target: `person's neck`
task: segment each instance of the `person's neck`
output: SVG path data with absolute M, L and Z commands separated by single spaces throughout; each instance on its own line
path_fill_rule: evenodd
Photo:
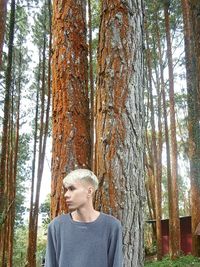
M 90 209 L 86 208 L 88 209 L 82 208 L 83 209 L 78 209 L 72 212 L 71 214 L 72 218 L 74 221 L 85 222 L 90 222 L 95 221 L 98 217 L 100 213 L 101 212 L 96 211 L 92 206 Z

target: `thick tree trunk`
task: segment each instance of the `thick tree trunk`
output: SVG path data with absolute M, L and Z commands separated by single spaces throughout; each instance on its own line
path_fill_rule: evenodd
M 199 123 L 200 115 L 200 64 L 199 60 L 200 56 L 200 31 L 199 33 L 200 25 L 199 13 L 200 11 L 200 2 L 191 0 L 182 0 L 182 5 L 184 24 L 185 51 L 186 59 L 186 67 L 188 99 L 188 120 L 189 142 L 190 175 L 191 183 L 191 204 L 192 226 L 192 253 L 196 256 L 200 256 L 200 242 L 199 238 L 196 234 L 196 229 L 200 222 L 200 155 L 200 127 Z
M 98 55 L 97 103 L 96 112 L 97 119 L 96 122 L 96 168 L 100 183 L 99 189 L 96 195 L 96 200 L 95 205 L 97 209 L 113 214 L 121 220 L 123 225 L 124 259 L 124 266 L 129 267 L 136 266 L 138 267 L 143 266 L 143 213 L 142 211 L 144 199 L 144 182 L 143 171 L 144 167 L 143 158 L 144 149 L 143 122 L 143 16 L 143 8 L 142 1 L 109 1 L 103 0 L 100 29 Z
M 180 253 L 180 223 L 179 218 L 178 199 L 177 176 L 178 176 L 177 169 L 178 171 L 177 164 L 177 152 L 176 129 L 175 113 L 174 92 L 174 86 L 173 67 L 172 56 L 171 39 L 170 30 L 169 7 L 168 3 L 170 2 L 164 4 L 165 25 L 166 29 L 167 49 L 168 66 L 169 74 L 169 87 L 170 109 L 170 129 L 171 151 L 171 178 L 168 182 L 169 207 L 169 249 L 170 255 L 172 259 L 179 257 Z
M 5 30 L 6 22 L 7 6 L 7 0 L 0 0 L 0 67 L 1 69 L 2 61 L 2 55 L 4 40 Z
M 90 154 L 91 150 L 90 133 L 89 107 L 88 94 L 88 72 L 87 57 L 86 28 L 86 0 L 81 0 L 69 1 L 65 0 L 61 2 L 57 0 L 53 4 L 53 46 L 52 69 L 52 80 L 53 114 L 53 138 L 52 161 L 52 181 L 51 204 L 51 217 L 53 218 L 62 212 L 66 207 L 62 192 L 62 180 L 67 173 L 77 167 L 90 168 Z

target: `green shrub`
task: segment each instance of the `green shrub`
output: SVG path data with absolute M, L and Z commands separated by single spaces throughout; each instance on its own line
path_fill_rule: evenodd
M 193 257 L 192 255 L 187 255 L 189 256 L 183 256 L 178 259 L 174 260 L 172 260 L 168 257 L 164 257 L 162 261 L 158 261 L 148 262 L 145 263 L 145 267 L 200 267 L 200 258 Z

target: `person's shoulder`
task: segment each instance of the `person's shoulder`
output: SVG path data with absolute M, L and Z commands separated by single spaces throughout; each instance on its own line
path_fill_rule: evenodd
M 50 229 L 52 227 L 56 227 L 64 223 L 68 223 L 67 222 L 69 219 L 69 214 L 63 214 L 59 215 L 52 220 L 49 224 Z
M 120 220 L 119 220 L 115 217 L 109 214 L 103 213 L 102 212 L 102 216 L 103 216 L 105 221 L 107 221 L 105 222 L 113 227 L 115 226 L 116 227 L 121 227 L 121 223 Z

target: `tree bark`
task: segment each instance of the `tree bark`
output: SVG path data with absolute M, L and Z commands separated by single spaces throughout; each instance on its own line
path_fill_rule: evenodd
M 195 256 L 200 256 L 200 241 L 198 237 L 195 232 L 197 227 L 200 222 L 200 156 L 200 127 L 199 123 L 200 115 L 200 64 L 199 60 L 200 56 L 200 35 L 199 31 L 200 27 L 200 18 L 199 20 L 200 5 L 199 1 L 187 0 L 182 0 L 182 6 L 184 25 L 185 52 L 186 60 L 187 94 L 188 92 L 188 120 L 189 142 L 189 152 L 190 168 L 191 190 L 191 205 L 192 227 L 192 254 Z
M 65 0 L 61 2 L 57 0 L 53 4 L 53 23 L 52 27 L 53 39 L 52 75 L 53 121 L 53 138 L 52 161 L 52 180 L 51 203 L 51 217 L 53 218 L 65 210 L 66 212 L 66 207 L 62 191 L 62 180 L 70 171 L 77 167 L 90 168 L 90 164 L 91 160 L 90 155 L 91 151 L 90 130 L 89 110 L 88 89 L 88 72 L 87 55 L 88 53 L 86 39 L 86 0 L 81 0 L 69 1 Z
M 127 1 L 117 0 L 116 2 L 103 0 L 99 38 L 98 57 L 97 101 L 96 112 L 97 119 L 96 122 L 96 169 L 100 184 L 96 197 L 95 205 L 97 209 L 113 214 L 121 220 L 123 225 L 124 259 L 124 266 L 129 267 L 136 266 L 138 267 L 143 266 L 143 217 L 144 185 L 143 168 L 144 170 L 143 155 L 144 150 L 143 121 L 143 12 L 143 5 L 142 1 Z
M 13 50 L 14 33 L 15 21 L 15 0 L 12 0 L 11 3 L 10 23 L 9 28 L 9 35 L 8 56 L 8 60 L 6 72 L 6 87 L 5 91 L 4 110 L 3 126 L 2 141 L 2 146 L 1 151 L 4 151 L 1 154 L 0 176 L 0 256 L 1 254 L 1 248 L 3 247 L 1 242 L 2 228 L 3 224 L 6 214 L 6 200 L 5 189 L 6 173 L 7 159 L 8 143 L 8 139 L 9 131 L 8 127 L 10 111 L 10 97 L 12 73 Z
M 94 101 L 95 103 L 94 94 L 94 82 L 93 65 L 92 40 L 92 21 L 91 6 L 91 2 L 92 1 L 88 0 L 88 17 L 89 39 L 89 66 L 90 88 L 90 129 L 91 147 L 91 169 L 94 170 L 94 147 L 95 149 L 94 142 Z

